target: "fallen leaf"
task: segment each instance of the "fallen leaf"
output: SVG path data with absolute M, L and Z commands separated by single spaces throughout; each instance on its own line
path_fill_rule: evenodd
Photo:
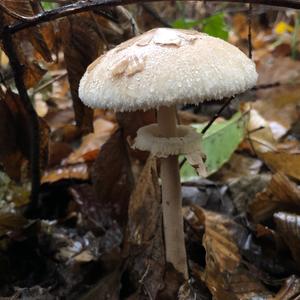
M 127 271 L 136 291 L 131 299 L 143 299 L 143 294 L 152 299 L 158 298 L 158 293 L 164 286 L 163 278 L 165 270 L 165 265 L 164 250 L 162 234 L 162 222 L 161 197 L 155 158 L 149 158 L 141 173 L 130 198 L 130 202 L 128 212 L 128 218 L 127 233 L 125 239 L 125 248 L 124 253 L 128 258 L 128 267 Z
M 101 118 L 94 121 L 94 132 L 83 136 L 81 144 L 77 149 L 72 152 L 64 162 L 64 164 L 73 164 L 83 162 L 87 160 L 89 153 L 96 151 L 96 156 L 100 150 L 101 146 L 106 142 L 116 129 L 116 124 Z
M 294 275 L 293 275 L 286 279 L 285 283 L 281 288 L 280 290 L 273 299 L 274 300 L 297 300 L 295 299 L 299 298 L 300 290 L 300 279 Z
M 259 76 L 258 85 L 265 84 L 279 83 L 279 86 L 267 89 L 261 89 L 257 91 L 258 99 L 252 106 L 269 124 L 274 136 L 278 138 L 282 136 L 291 128 L 292 124 L 296 122 L 298 118 L 296 108 L 300 103 L 299 96 L 300 62 L 288 57 L 282 57 L 279 59 L 272 57 L 261 59 L 258 68 Z
M 295 183 L 289 180 L 284 174 L 280 173 L 275 173 L 270 182 L 264 190 L 256 195 L 255 199 L 249 204 L 248 211 L 252 219 L 256 223 L 258 223 L 266 220 L 272 216 L 274 212 L 281 210 L 296 211 L 294 210 L 300 211 L 300 192 Z
M 138 129 L 144 126 L 148 125 L 152 123 L 156 123 L 156 119 L 155 110 L 149 110 L 145 112 L 138 111 L 136 112 L 125 112 L 116 114 L 117 121 L 119 125 L 123 132 L 123 137 L 128 140 L 132 141 L 136 137 L 136 133 Z M 132 157 L 135 158 L 144 163 L 147 159 L 150 154 L 144 151 L 134 150 L 130 148 L 129 150 Z
M 0 139 L 5 146 L 1 147 L 0 157 L 7 173 L 15 180 L 20 180 L 21 174 L 25 167 L 27 167 L 27 162 L 30 157 L 30 147 L 29 143 L 30 129 L 30 117 L 24 107 L 19 96 L 8 89 L 4 97 L 0 102 L 0 110 L 2 126 L 0 127 L 4 130 L 0 130 Z M 40 166 L 43 170 L 46 166 L 48 161 L 48 144 L 50 131 L 46 123 L 43 119 L 39 118 L 40 142 Z
M 6 235 L 7 234 L 13 231 L 19 230 L 23 228 L 28 222 L 23 216 L 11 213 L 0 213 L 0 236 Z
M 206 211 L 194 205 L 193 210 L 199 220 L 204 221 L 205 231 L 203 242 L 206 252 L 206 266 L 204 271 L 202 277 L 213 296 L 217 300 L 250 299 L 253 297 L 260 297 L 264 299 L 271 297 L 271 294 L 258 279 L 253 273 L 243 266 L 242 259 L 239 247 L 246 239 L 247 235 L 247 231 L 241 226 L 226 216 Z
M 243 110 L 249 111 L 249 120 L 247 124 L 247 133 L 248 141 L 250 149 L 256 152 L 264 152 L 276 149 L 276 141 L 280 136 L 277 135 L 275 140 L 274 134 L 268 122 L 254 109 L 250 109 L 249 105 L 244 105 Z
M 119 23 L 120 27 L 114 23 L 97 14 L 97 8 L 95 11 L 69 16 L 60 21 L 59 25 L 63 43 L 65 61 L 68 75 L 75 114 L 75 119 L 77 124 L 84 133 L 92 132 L 93 111 L 82 103 L 78 95 L 78 89 L 80 80 L 85 72 L 87 67 L 97 58 L 112 44 L 118 44 L 128 38 L 133 36 L 136 32 L 132 32 L 132 24 L 129 19 L 130 15 L 128 11 L 123 7 L 111 8 L 111 13 L 115 14 Z
M 45 171 L 41 179 L 41 183 L 53 183 L 60 180 L 67 179 L 72 179 L 87 180 L 90 178 L 87 164 L 83 163 L 79 163 L 77 164 L 61 166 L 51 169 Z
M 258 155 L 270 169 L 274 172 L 281 172 L 295 179 L 300 180 L 300 153 L 275 152 L 266 152 L 262 153 L 259 153 Z
M 241 113 L 236 113 L 230 120 L 226 121 L 216 122 L 212 124 L 212 125 L 204 135 L 202 141 L 202 147 L 203 151 L 206 156 L 206 160 L 205 163 L 208 175 L 210 175 L 218 170 L 222 165 L 228 161 L 240 143 L 243 139 L 245 134 L 245 127 L 247 116 L 242 116 Z M 197 177 L 195 170 L 189 164 L 185 163 L 181 169 L 181 177 L 184 180 L 188 180 L 194 177 Z M 192 126 L 200 133 L 206 124 L 200 124 Z M 201 142 L 199 139 L 199 143 Z
M 300 266 L 300 260 L 299 256 L 300 248 L 300 216 L 295 214 L 283 212 L 276 212 L 273 217 L 276 224 L 276 229 L 280 236 L 281 236 L 288 246 L 296 263 Z
M 98 201 L 103 207 L 112 210 L 112 215 L 120 222 L 124 224 L 127 219 L 127 212 L 129 199 L 133 186 L 133 176 L 131 171 L 129 158 L 128 155 L 127 144 L 122 135 L 121 131 L 117 130 L 102 147 L 100 153 L 93 165 L 92 170 L 92 179 L 95 189 Z

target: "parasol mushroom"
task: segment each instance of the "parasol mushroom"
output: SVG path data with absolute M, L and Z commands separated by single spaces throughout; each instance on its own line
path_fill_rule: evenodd
M 257 77 L 254 63 L 242 52 L 234 46 L 222 40 L 196 31 L 161 28 L 157 28 L 124 42 L 100 57 L 89 66 L 80 83 L 79 96 L 86 105 L 116 111 L 129 111 L 157 109 L 157 124 L 152 124 L 139 129 L 133 147 L 141 150 L 148 151 L 153 155 L 161 158 L 161 172 L 163 217 L 166 259 L 171 264 L 188 279 L 188 274 L 181 205 L 181 190 L 178 159 L 178 154 L 185 154 L 191 163 L 198 166 L 199 172 L 203 171 L 203 166 L 201 148 L 201 136 L 188 126 L 177 125 L 176 114 L 176 104 L 197 104 L 207 100 L 219 100 L 245 91 L 255 85 Z

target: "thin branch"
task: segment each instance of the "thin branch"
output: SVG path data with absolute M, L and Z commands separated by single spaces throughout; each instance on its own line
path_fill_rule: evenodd
M 211 126 L 220 115 L 223 111 L 230 103 L 234 98 L 235 97 L 231 97 L 227 99 L 221 107 L 218 112 L 214 114 L 214 115 L 208 123 L 202 130 L 201 132 L 204 136 L 205 133 Z
M 29 145 L 31 178 L 31 200 L 29 208 L 33 213 L 37 208 L 38 204 L 38 200 L 40 185 L 40 144 L 39 125 L 39 121 L 36 112 L 33 107 L 30 99 L 28 95 L 26 87 L 23 80 L 24 68 L 20 63 L 18 56 L 14 48 L 13 43 L 12 36 L 5 26 L 3 33 L 3 46 L 8 57 L 14 75 L 15 81 L 16 86 L 25 109 L 28 115 L 29 129 Z
M 275 83 L 263 84 L 257 85 L 251 89 L 254 90 L 267 89 L 277 87 L 281 85 L 281 83 L 279 82 L 273 82 Z
M 59 80 L 67 76 L 67 72 L 64 72 L 64 73 L 57 76 L 56 76 L 43 84 L 38 87 L 33 91 L 32 95 L 34 95 L 50 85 Z
M 248 17 L 248 44 L 249 58 L 252 59 L 252 3 L 249 4 Z
M 80 1 L 54 9 L 50 11 L 46 11 L 31 17 L 24 17 L 9 27 L 10 32 L 14 33 L 26 28 L 32 27 L 36 25 L 64 17 L 70 15 L 91 10 L 96 8 L 117 6 L 120 5 L 131 4 L 141 2 L 137 0 L 87 0 L 85 1 Z M 300 9 L 300 0 L 226 0 L 221 0 L 217 2 L 247 3 L 256 4 L 261 4 L 278 7 L 292 8 L 296 9 Z M 164 2 L 161 0 L 149 0 L 146 2 Z M 212 0 L 206 0 L 212 2 L 216 2 Z M 180 0 L 183 1 L 188 1 L 186 0 Z

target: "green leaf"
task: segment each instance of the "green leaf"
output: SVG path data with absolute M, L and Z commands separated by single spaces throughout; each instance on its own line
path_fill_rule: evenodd
M 54 2 L 52 2 L 42 1 L 41 4 L 44 10 L 46 10 L 46 11 L 54 9 L 58 7 L 58 4 Z
M 171 25 L 173 28 L 182 29 L 190 29 L 200 24 L 201 24 L 201 20 L 196 20 L 184 18 L 180 18 L 171 23 Z
M 171 24 L 173 28 L 182 29 L 190 29 L 197 26 L 201 25 L 201 30 L 206 33 L 212 36 L 218 37 L 225 40 L 228 40 L 229 30 L 227 25 L 225 21 L 225 17 L 223 13 L 218 13 L 216 14 L 201 20 L 196 20 L 185 18 L 180 18 L 176 20 Z
M 202 21 L 203 27 L 202 26 L 202 31 L 212 36 L 218 37 L 224 40 L 228 40 L 228 34 L 229 36 L 228 28 L 227 23 L 226 25 L 224 14 L 222 13 L 218 13 L 207 18 Z
M 227 162 L 245 136 L 245 128 L 247 117 L 238 112 L 229 120 L 218 123 L 215 122 L 208 130 L 203 137 L 202 142 L 202 148 L 207 157 L 205 163 L 207 170 L 208 175 L 212 174 L 221 168 L 223 164 Z M 193 178 L 198 177 L 194 168 L 186 162 L 181 169 L 181 180 L 189 180 Z M 192 126 L 200 133 L 206 124 L 197 124 Z

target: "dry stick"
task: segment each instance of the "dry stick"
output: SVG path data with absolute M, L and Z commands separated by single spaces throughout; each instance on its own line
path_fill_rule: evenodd
M 249 58 L 252 59 L 252 3 L 249 3 L 248 18 L 248 44 Z
M 40 149 L 39 122 L 38 117 L 33 107 L 23 80 L 24 68 L 20 63 L 18 59 L 17 53 L 15 51 L 11 34 L 5 28 L 3 34 L 3 45 L 10 62 L 14 76 L 16 86 L 25 109 L 29 117 L 28 119 L 29 125 L 29 145 L 31 177 L 31 200 L 29 208 L 29 213 L 34 213 L 38 205 L 38 199 L 40 184 Z
M 221 107 L 217 113 L 215 113 L 211 120 L 210 120 L 206 126 L 202 129 L 201 133 L 204 135 L 206 132 L 211 126 L 220 115 L 223 111 L 230 103 L 234 98 L 235 97 L 230 97 L 230 99 L 229 97 Z
M 185 245 L 183 221 L 182 208 L 181 186 L 178 161 L 178 155 L 173 155 L 161 159 L 161 170 L 162 192 L 162 201 L 163 215 L 164 233 L 166 257 L 167 262 L 172 263 L 176 270 L 183 274 L 184 278 L 188 279 L 187 259 Z M 176 106 L 170 107 L 161 107 L 158 111 L 157 118 L 160 134 L 164 137 L 175 137 L 177 124 L 176 117 Z
M 67 5 L 54 9 L 50 11 L 46 11 L 35 16 L 31 17 L 23 17 L 18 21 L 14 24 L 10 26 L 10 32 L 12 33 L 17 32 L 23 29 L 35 26 L 35 25 L 43 23 L 74 14 L 91 10 L 97 8 L 105 7 L 109 7 L 128 4 L 138 3 L 141 1 L 135 0 L 91 0 L 89 1 L 79 1 L 75 3 Z M 296 9 L 300 9 L 300 2 L 297 0 L 229 0 L 225 1 L 221 0 L 217 2 L 249 3 L 256 4 L 261 4 L 278 7 L 292 8 Z M 146 2 L 166 2 L 161 0 L 149 0 Z M 215 2 L 217 1 L 211 0 L 205 0 L 208 2 Z M 0 1 L 0 7 L 4 8 Z M 183 1 L 188 1 L 186 0 L 180 0 Z
M 67 76 L 67 72 L 64 72 L 64 73 L 57 76 L 51 79 L 38 87 L 34 90 L 33 95 L 34 95 L 47 87 L 57 81 Z

